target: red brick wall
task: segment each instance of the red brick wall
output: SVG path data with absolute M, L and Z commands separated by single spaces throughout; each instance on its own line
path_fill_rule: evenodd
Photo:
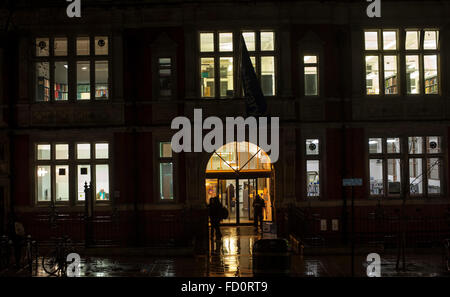
M 11 179 L 12 185 L 12 193 L 11 193 L 14 205 L 19 206 L 31 205 L 31 195 L 30 191 L 31 187 L 30 173 L 29 150 L 29 139 L 28 135 L 17 135 L 13 137 L 13 149 L 11 152 L 13 160 L 12 168 L 13 174 Z

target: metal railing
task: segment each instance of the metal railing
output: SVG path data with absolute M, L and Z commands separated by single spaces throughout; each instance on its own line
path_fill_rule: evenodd
M 392 248 L 397 246 L 399 238 L 405 232 L 406 247 L 437 247 L 441 246 L 444 239 L 450 237 L 450 219 L 446 217 L 426 217 L 422 216 L 401 218 L 398 216 L 378 216 L 374 213 L 370 213 L 366 218 L 355 218 L 355 243 L 363 245 L 382 245 L 386 248 Z M 342 231 L 331 231 L 328 226 L 327 231 L 321 231 L 320 226 L 322 217 L 318 214 L 310 213 L 301 209 L 293 206 L 289 211 L 289 233 L 305 243 L 313 243 L 309 245 L 319 245 L 324 244 L 331 245 L 342 241 Z M 351 230 L 351 226 L 347 226 L 347 233 L 350 237 Z

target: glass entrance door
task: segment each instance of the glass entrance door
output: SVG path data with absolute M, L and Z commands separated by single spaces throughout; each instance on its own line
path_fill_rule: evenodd
M 219 184 L 220 198 L 222 205 L 228 209 L 228 218 L 222 221 L 222 223 L 234 224 L 238 223 L 237 218 L 237 209 L 239 205 L 236 202 L 236 179 L 219 179 Z
M 206 199 L 208 204 L 210 198 L 218 196 L 223 207 L 227 208 L 229 214 L 227 219 L 223 220 L 222 223 L 227 224 L 244 224 L 253 223 L 254 217 L 253 201 L 258 193 L 265 202 L 265 206 L 263 210 L 264 221 L 272 221 L 272 203 L 270 195 L 270 178 L 264 177 L 262 178 L 246 178 L 238 179 L 238 183 L 236 185 L 236 179 L 206 179 Z
M 249 223 L 253 222 L 253 200 L 256 194 L 256 179 L 239 179 L 239 223 Z

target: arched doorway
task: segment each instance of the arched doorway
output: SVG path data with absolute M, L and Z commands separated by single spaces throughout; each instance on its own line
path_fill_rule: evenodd
M 218 196 L 223 206 L 227 208 L 229 213 L 229 218 L 221 222 L 225 224 L 246 224 L 253 223 L 253 210 L 252 203 L 258 193 L 266 202 L 263 215 L 265 221 L 273 221 L 274 185 L 274 180 L 273 167 L 269 156 L 260 148 L 256 145 L 248 142 L 232 142 L 224 145 L 214 152 L 210 158 L 206 167 L 206 179 L 205 183 L 206 193 L 206 201 L 208 204 L 211 197 Z

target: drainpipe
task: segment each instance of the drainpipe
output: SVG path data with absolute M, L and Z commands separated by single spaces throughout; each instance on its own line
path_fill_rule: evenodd
M 347 137 L 347 113 L 345 105 L 345 78 L 347 78 L 344 67 L 339 67 L 340 71 L 339 84 L 340 105 L 341 109 L 342 135 L 341 153 L 342 165 L 342 169 L 341 173 L 343 179 L 347 174 L 347 164 L 346 153 L 347 147 L 346 143 Z M 347 244 L 348 240 L 348 220 L 347 203 L 347 199 L 346 192 L 343 186 L 341 191 L 342 195 L 342 203 L 343 201 L 342 210 L 342 239 L 344 244 Z M 347 39 L 345 35 L 345 31 L 341 30 L 338 31 L 338 36 L 337 40 L 338 44 L 338 56 L 340 57 L 339 61 L 345 61 L 345 43 Z

